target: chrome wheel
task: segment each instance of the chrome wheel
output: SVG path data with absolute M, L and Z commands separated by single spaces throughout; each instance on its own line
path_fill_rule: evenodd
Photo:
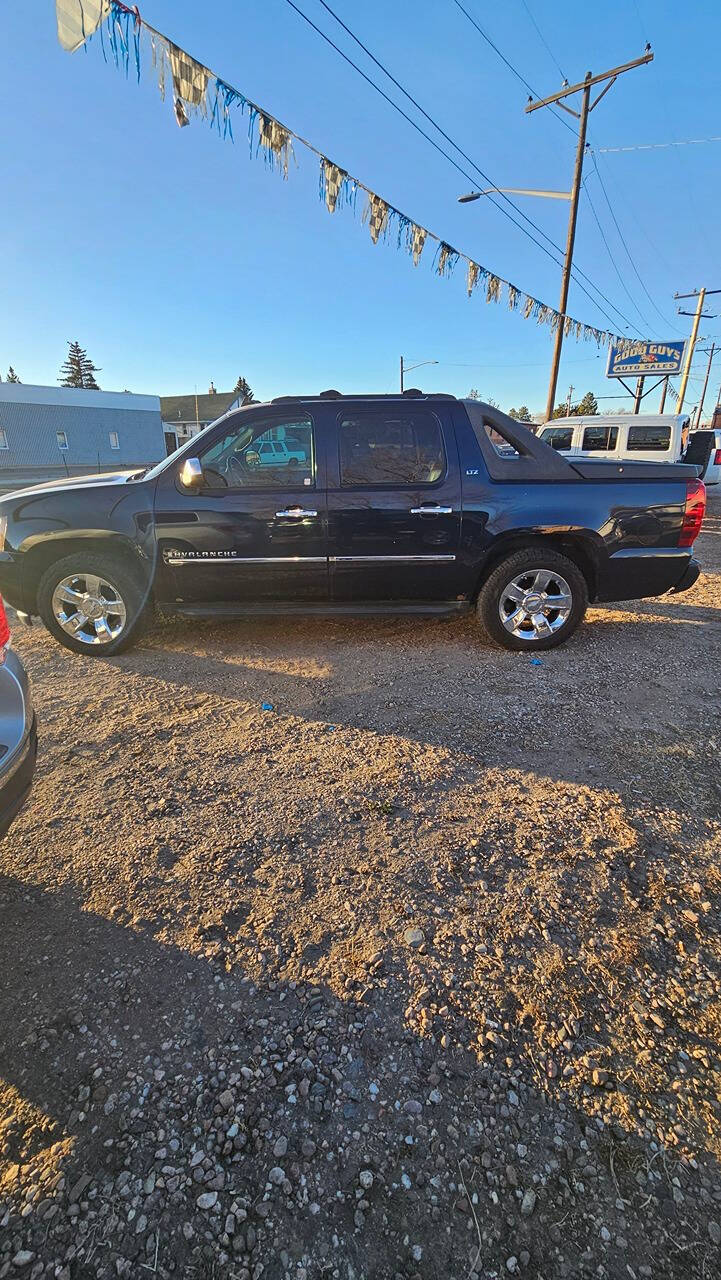
M 511 634 L 523 640 L 534 642 L 545 639 L 561 628 L 567 620 L 573 607 L 573 598 L 569 584 L 558 572 L 546 569 L 531 569 L 516 576 L 501 590 L 499 602 L 499 615 L 504 628 Z
M 89 646 L 107 645 L 118 638 L 126 627 L 127 611 L 119 590 L 105 578 L 96 574 L 85 574 L 79 573 L 62 579 L 54 589 L 52 597 L 53 614 L 59 626 L 69 635 L 78 641 Z

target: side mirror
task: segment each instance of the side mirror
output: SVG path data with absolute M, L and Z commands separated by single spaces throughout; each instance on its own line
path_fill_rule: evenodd
M 180 481 L 184 488 L 191 489 L 197 489 L 201 487 L 203 483 L 203 474 L 201 464 L 197 457 L 191 457 L 186 459 L 180 471 Z

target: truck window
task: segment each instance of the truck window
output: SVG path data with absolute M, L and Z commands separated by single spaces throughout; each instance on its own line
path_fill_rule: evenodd
M 583 452 L 604 451 L 611 451 L 616 448 L 618 437 L 618 427 L 600 424 L 585 428 L 583 436 L 582 447 Z
M 211 488 L 273 488 L 314 487 L 315 481 L 313 427 L 309 417 L 286 423 L 248 422 L 244 418 L 199 455 L 207 485 Z M 279 429 L 292 430 L 294 438 L 293 454 L 273 440 Z
M 485 421 L 484 426 L 487 437 L 495 451 L 500 457 L 509 458 L 517 458 L 520 456 L 518 450 L 495 428 L 489 423 Z
M 565 450 L 570 450 L 572 446 L 573 428 L 569 427 L 548 427 L 541 432 L 540 438 L 546 443 L 558 451 Z
M 671 427 L 667 425 L 633 425 L 629 426 L 627 447 L 629 451 L 667 451 L 670 445 Z
M 414 487 L 437 483 L 446 474 L 446 458 L 439 424 L 435 416 L 425 410 L 400 410 L 393 408 L 349 415 L 339 418 L 340 477 L 343 487 L 371 486 Z

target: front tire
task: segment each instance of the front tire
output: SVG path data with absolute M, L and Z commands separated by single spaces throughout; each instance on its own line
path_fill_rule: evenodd
M 127 649 L 138 639 L 147 622 L 151 609 L 148 589 L 143 586 L 133 568 L 118 558 L 94 553 L 77 553 L 59 560 L 49 567 L 41 579 L 37 595 L 37 607 L 45 626 L 60 643 L 74 652 L 94 656 L 111 656 Z
M 477 606 L 478 618 L 487 635 L 494 643 L 510 650 L 535 652 L 552 648 L 564 643 L 580 624 L 588 606 L 588 588 L 584 575 L 573 561 L 555 550 L 534 546 L 511 554 L 493 569 L 480 591 Z

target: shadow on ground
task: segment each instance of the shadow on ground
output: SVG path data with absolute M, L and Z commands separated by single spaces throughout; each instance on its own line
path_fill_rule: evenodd
M 140 1274 L 139 1265 L 160 1276 L 368 1277 L 496 1275 L 507 1268 L 532 1277 L 648 1275 L 681 1279 L 712 1274 L 720 1259 L 706 1229 L 719 1173 L 707 1159 L 700 1169 L 571 1107 L 552 1080 L 534 1081 L 500 1028 L 479 1053 L 464 1050 L 462 1028 L 419 1036 L 404 1024 L 409 982 L 384 983 L 382 954 L 345 1000 L 316 983 L 254 981 L 224 962 L 207 962 L 87 911 L 70 892 L 53 893 L 6 878 L 0 889 L 0 963 L 4 977 L 0 1006 L 2 1097 L 0 1216 L 4 1233 L 0 1260 L 16 1258 L 12 1273 L 85 1278 Z

